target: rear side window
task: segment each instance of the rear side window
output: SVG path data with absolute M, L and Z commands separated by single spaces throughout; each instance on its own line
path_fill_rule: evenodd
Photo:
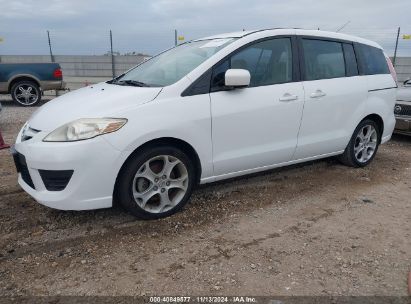
M 308 39 L 302 39 L 302 46 L 304 54 L 305 80 L 311 80 L 328 79 L 342 77 L 346 76 L 344 56 L 342 44 L 338 42 L 320 40 Z
M 374 47 L 362 44 L 358 44 L 358 48 L 361 54 L 361 60 L 363 72 L 365 75 L 386 74 L 390 73 L 387 63 L 386 59 L 382 50 Z
M 225 72 L 229 69 L 245 69 L 250 72 L 251 78 L 250 87 L 262 86 L 290 82 L 292 81 L 292 50 L 290 38 L 275 38 L 255 43 L 242 49 L 214 67 L 213 71 L 211 91 L 217 91 L 224 88 L 224 78 Z
M 356 57 L 353 46 L 354 45 L 345 43 L 343 45 L 345 59 L 346 67 L 346 76 L 355 76 L 359 75 Z

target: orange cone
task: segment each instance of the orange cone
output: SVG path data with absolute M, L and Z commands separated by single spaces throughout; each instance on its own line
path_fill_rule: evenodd
M 2 149 L 6 149 L 10 147 L 9 145 L 5 144 L 5 143 L 2 136 L 1 131 L 0 132 L 0 150 Z

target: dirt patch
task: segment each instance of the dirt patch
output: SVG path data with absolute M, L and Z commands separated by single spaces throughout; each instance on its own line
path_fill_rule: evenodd
M 16 182 L 17 176 L 8 151 L 0 151 L 0 295 L 174 295 L 178 294 L 207 295 L 229 294 L 272 295 L 407 295 L 407 278 L 411 263 L 411 138 L 395 136 L 392 141 L 381 147 L 375 160 L 369 167 L 362 169 L 348 168 L 331 159 L 280 169 L 257 175 L 201 187 L 196 190 L 191 201 L 182 212 L 170 218 L 156 221 L 138 221 L 119 208 L 82 212 L 66 212 L 49 209 L 38 204 L 20 189 Z M 0 120 L 0 128 L 10 143 L 34 108 L 13 119 Z M 6 104 L 7 117 L 14 117 L 9 113 L 20 109 Z

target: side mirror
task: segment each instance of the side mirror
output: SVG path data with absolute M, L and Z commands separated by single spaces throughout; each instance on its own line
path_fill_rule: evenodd
M 244 69 L 230 69 L 226 71 L 225 76 L 225 85 L 226 87 L 237 88 L 244 88 L 249 86 L 250 84 L 251 76 L 249 71 Z
M 403 86 L 411 86 L 411 79 L 406 79 L 408 80 L 405 80 L 403 84 L 405 85 Z

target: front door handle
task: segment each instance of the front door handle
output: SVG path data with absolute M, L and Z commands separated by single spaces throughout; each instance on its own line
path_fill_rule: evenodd
M 288 102 L 293 101 L 298 99 L 298 96 L 297 95 L 293 95 L 289 93 L 285 93 L 279 100 L 279 101 L 284 102 Z
M 319 89 L 317 90 L 309 96 L 312 98 L 318 98 L 326 96 L 326 92 L 325 94 L 322 90 Z

